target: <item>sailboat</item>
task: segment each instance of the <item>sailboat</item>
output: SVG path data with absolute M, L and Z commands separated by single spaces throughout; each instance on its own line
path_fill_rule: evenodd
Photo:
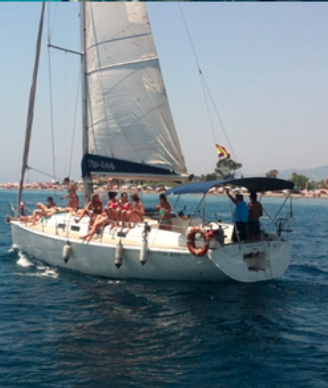
M 106 176 L 117 179 L 176 181 L 182 182 L 189 179 L 180 144 L 171 114 L 160 68 L 159 61 L 149 23 L 145 3 L 139 2 L 122 2 L 112 3 L 82 2 L 81 7 L 82 64 L 83 138 L 82 174 L 84 181 L 84 200 L 88 200 L 92 191 L 92 180 L 98 176 Z M 91 275 L 121 279 L 135 278 L 142 279 L 188 281 L 225 281 L 254 282 L 268 280 L 281 276 L 288 268 L 291 257 L 291 248 L 289 240 L 291 211 L 284 217 L 271 217 L 275 232 L 261 231 L 261 238 L 257 241 L 241 241 L 237 233 L 237 241 L 233 240 L 234 223 L 227 225 L 218 220 L 208 223 L 204 216 L 190 216 L 173 210 L 171 230 L 160 230 L 158 220 L 152 213 L 145 216 L 143 222 L 135 223 L 127 234 L 107 225 L 87 243 L 79 238 L 88 232 L 88 218 L 84 219 L 77 225 L 70 213 L 59 213 L 43 219 L 33 225 L 13 219 L 7 220 L 11 227 L 14 247 L 54 266 L 61 267 Z M 241 178 L 181 184 L 167 191 L 167 195 L 177 196 L 177 203 L 181 195 L 200 194 L 201 204 L 205 207 L 207 193 L 214 187 L 238 186 L 260 193 L 273 190 L 288 191 L 286 202 L 290 197 L 293 184 L 284 180 L 268 178 Z M 21 186 L 27 165 L 29 131 L 23 159 Z M 33 80 L 31 95 L 36 91 L 36 69 Z M 42 30 L 40 21 L 38 48 Z M 28 119 L 28 132 L 32 120 Z M 31 111 L 34 104 L 30 102 Z

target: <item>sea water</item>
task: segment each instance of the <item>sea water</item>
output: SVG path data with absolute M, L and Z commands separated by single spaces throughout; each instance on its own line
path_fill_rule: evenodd
M 183 282 L 125 281 L 93 277 L 50 266 L 12 248 L 10 228 L 1 221 L 0 226 L 0 304 L 1 308 L 0 331 L 0 387 L 231 387 L 328 387 L 328 199 L 294 199 L 295 226 L 290 238 L 292 242 L 292 262 L 287 272 L 279 279 L 263 283 L 245 284 L 233 282 L 224 284 Z M 231 207 L 227 197 L 212 197 L 207 200 L 207 213 L 214 220 L 216 215 L 225 222 L 231 221 Z M 2 190 L 0 194 L 0 219 L 4 219 L 9 210 L 7 202 L 15 203 L 16 193 Z M 33 207 L 37 201 L 45 201 L 49 193 L 27 192 L 24 197 L 28 207 Z M 186 208 L 185 212 L 193 212 L 200 197 L 189 196 L 177 207 Z M 264 206 L 274 214 L 282 202 L 281 198 L 263 198 Z M 158 203 L 157 195 L 143 195 L 142 200 L 148 207 Z M 264 221 L 270 229 L 270 223 L 267 217 Z

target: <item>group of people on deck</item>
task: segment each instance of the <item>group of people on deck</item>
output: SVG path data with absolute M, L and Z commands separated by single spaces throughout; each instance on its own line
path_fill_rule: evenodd
M 87 234 L 81 238 L 87 241 L 90 241 L 97 230 L 109 224 L 111 228 L 119 227 L 120 222 L 122 230 L 126 228 L 129 230 L 132 222 L 141 222 L 145 212 L 144 207 L 137 193 L 131 195 L 132 204 L 128 199 L 128 194 L 125 192 L 121 193 L 120 201 L 116 192 L 108 192 L 108 201 L 106 207 L 103 209 L 102 201 L 97 193 L 92 194 L 91 200 L 83 210 L 77 212 L 78 218 L 75 218 L 75 222 L 79 223 L 82 218 L 86 215 L 90 217 L 89 230 Z
M 121 193 L 120 201 L 116 192 L 109 192 L 107 204 L 103 211 L 102 202 L 98 194 L 94 193 L 91 198 L 91 200 L 84 209 L 78 212 L 79 217 L 75 219 L 76 224 L 80 222 L 82 218 L 86 215 L 90 217 L 89 230 L 87 234 L 81 238 L 87 241 L 91 240 L 96 231 L 110 224 L 110 229 L 120 227 L 123 232 L 125 228 L 127 233 L 131 228 L 131 224 L 134 223 L 142 222 L 145 211 L 144 207 L 137 193 L 131 195 L 132 203 L 128 199 L 128 194 L 125 192 Z M 154 207 L 159 211 L 160 219 L 160 229 L 171 230 L 171 207 L 164 194 L 160 194 L 160 204 Z
M 81 238 L 87 241 L 91 240 L 96 231 L 108 225 L 112 228 L 116 228 L 120 227 L 128 232 L 131 228 L 132 223 L 142 222 L 145 211 L 143 204 L 140 200 L 139 195 L 135 193 L 131 195 L 131 202 L 129 201 L 127 192 L 122 192 L 118 200 L 118 193 L 114 192 L 108 192 L 108 201 L 106 207 L 103 209 L 103 203 L 98 193 L 93 193 L 90 201 L 83 209 L 79 209 L 79 199 L 76 193 L 77 187 L 74 182 L 71 182 L 69 178 L 65 178 L 63 183 L 68 187 L 68 194 L 61 197 L 61 199 L 68 199 L 68 203 L 65 207 L 61 208 L 56 205 L 52 197 L 47 197 L 47 204 L 37 203 L 36 208 L 30 216 L 21 216 L 20 221 L 25 222 L 31 222 L 34 226 L 42 217 L 49 218 L 56 213 L 69 213 L 73 216 L 76 223 L 80 222 L 82 218 L 87 216 L 89 219 L 89 229 L 87 234 Z M 154 207 L 159 213 L 159 229 L 171 230 L 171 207 L 164 194 L 160 194 L 159 198 L 160 204 Z
M 227 195 L 236 206 L 234 213 L 235 226 L 232 238 L 234 242 L 247 240 L 252 241 L 260 240 L 260 235 L 261 235 L 259 219 L 263 214 L 263 208 L 260 202 L 257 201 L 257 196 L 256 192 L 251 192 L 249 197 L 251 202 L 247 205 L 243 198 L 243 195 L 238 193 L 233 198 L 227 189 L 226 191 Z
M 51 196 L 47 198 L 47 204 L 38 203 L 36 208 L 31 216 L 21 216 L 20 220 L 24 222 L 32 222 L 32 226 L 43 217 L 48 218 L 57 213 L 67 212 L 74 216 L 74 222 L 79 223 L 83 217 L 89 217 L 89 229 L 87 234 L 81 238 L 87 241 L 91 240 L 96 231 L 110 224 L 110 229 L 120 227 L 127 232 L 131 229 L 131 224 L 134 223 L 142 222 L 145 211 L 143 204 L 140 200 L 139 195 L 135 193 L 131 195 L 131 202 L 129 201 L 127 192 L 120 193 L 120 200 L 116 192 L 109 192 L 107 205 L 103 209 L 103 203 L 98 193 L 93 193 L 90 201 L 83 209 L 79 209 L 79 200 L 76 192 L 78 187 L 66 177 L 64 181 L 68 188 L 68 194 L 60 198 L 63 199 L 69 199 L 67 205 L 63 208 L 58 207 Z M 232 237 L 233 242 L 250 240 L 251 241 L 260 240 L 261 233 L 259 219 L 263 214 L 263 207 L 257 200 L 257 196 L 256 192 L 251 192 L 249 197 L 251 202 L 247 205 L 243 198 L 243 194 L 237 193 L 234 198 L 227 189 L 226 191 L 227 195 L 236 206 L 234 213 L 235 226 Z M 168 230 L 172 230 L 171 210 L 171 206 L 164 194 L 159 194 L 159 205 L 154 206 L 159 214 L 159 229 Z
M 36 206 L 38 208 L 33 211 L 32 215 L 26 216 L 22 215 L 19 220 L 23 222 L 32 222 L 32 226 L 43 217 L 48 218 L 57 213 L 63 213 L 68 212 L 72 214 L 78 210 L 79 204 L 79 199 L 76 193 L 78 189 L 75 183 L 72 182 L 68 177 L 64 179 L 63 184 L 68 187 L 68 194 L 60 198 L 63 199 L 68 199 L 67 205 L 64 207 L 58 207 L 54 201 L 53 197 L 49 196 L 47 199 L 47 204 L 45 205 L 39 202 Z

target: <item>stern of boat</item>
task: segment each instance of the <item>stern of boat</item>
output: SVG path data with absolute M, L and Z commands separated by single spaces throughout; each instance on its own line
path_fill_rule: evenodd
M 269 240 L 254 242 L 237 244 L 229 244 L 215 250 L 209 251 L 209 257 L 215 265 L 223 272 L 232 279 L 242 282 L 253 282 L 269 280 L 281 276 L 287 269 L 290 263 L 291 257 L 291 247 L 289 242 L 285 240 Z

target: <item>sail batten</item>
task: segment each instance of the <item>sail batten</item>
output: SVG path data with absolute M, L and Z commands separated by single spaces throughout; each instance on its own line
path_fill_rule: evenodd
M 90 46 L 90 50 L 91 49 L 95 47 L 103 45 L 108 43 L 119 42 L 123 40 L 125 40 L 133 38 L 139 38 L 149 36 L 151 36 L 151 33 L 147 32 L 148 33 L 144 33 L 137 35 L 138 34 L 131 36 L 125 36 L 117 38 L 117 37 L 112 38 L 102 42 L 102 43 L 95 44 L 94 46 Z
M 149 24 L 145 3 L 102 3 L 100 8 L 98 3 L 86 2 L 86 72 L 88 96 L 88 130 L 89 142 L 88 153 L 103 157 L 113 157 L 119 160 L 151 166 L 160 166 L 179 175 L 187 176 L 187 170 L 169 106 L 161 72 L 157 53 Z M 134 172 L 125 170 L 121 173 L 129 174 Z M 129 164 L 124 164 L 127 169 Z
M 152 58 L 148 58 L 140 60 L 130 61 L 105 66 L 107 67 L 98 68 L 94 70 L 90 70 L 87 74 L 89 76 L 93 74 L 94 73 L 105 71 L 105 70 L 117 67 L 122 67 L 136 64 L 140 64 L 145 63 L 151 61 L 158 60 L 158 57 L 154 57 Z

